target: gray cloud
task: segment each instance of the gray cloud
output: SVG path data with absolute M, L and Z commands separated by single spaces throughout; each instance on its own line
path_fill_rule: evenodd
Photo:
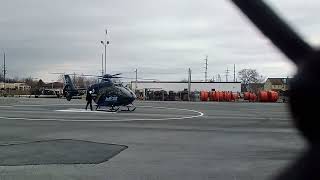
M 42 77 L 46 80 L 57 78 L 47 72 L 78 72 L 99 74 L 102 49 L 100 41 L 104 39 L 104 29 L 108 27 L 110 44 L 108 48 L 108 72 L 132 72 L 135 68 L 139 68 L 139 74 L 147 77 L 168 80 L 180 80 L 186 78 L 187 68 L 192 68 L 194 78 L 202 80 L 205 55 L 209 55 L 209 76 L 223 75 L 227 67 L 232 70 L 233 64 L 237 64 L 237 68 L 256 68 L 266 76 L 286 76 L 295 72 L 295 67 L 282 55 L 253 27 L 229 1 L 195 0 L 179 0 L 175 1 L 167 0 L 158 1 L 142 0 L 133 1 L 125 0 L 111 0 L 103 1 L 99 0 L 85 1 L 63 0 L 51 1 L 29 0 L 3 0 L 0 9 L 0 47 L 8 53 L 8 71 L 10 76 L 29 76 Z M 319 15 L 318 10 L 320 3 L 315 0 L 310 0 L 302 2 L 298 0 L 284 0 L 280 2 L 273 0 L 267 0 L 283 14 L 306 39 L 316 45 L 320 43 L 319 26 L 315 17 Z

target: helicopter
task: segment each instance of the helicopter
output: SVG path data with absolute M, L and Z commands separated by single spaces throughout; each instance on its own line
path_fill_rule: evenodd
M 127 109 L 121 111 L 134 111 L 136 108 L 133 103 L 137 97 L 129 88 L 123 86 L 121 82 L 112 81 L 116 79 L 122 78 L 118 76 L 122 73 L 114 74 L 113 75 L 107 74 L 101 76 L 95 76 L 102 80 L 98 83 L 92 85 L 87 88 L 87 92 L 92 92 L 93 101 L 96 103 L 96 111 L 103 107 L 107 107 L 109 112 L 114 112 L 118 111 L 122 107 L 126 107 Z M 64 82 L 65 84 L 63 90 L 63 94 L 65 98 L 69 101 L 71 101 L 72 97 L 80 94 L 79 89 L 76 89 L 69 75 L 65 73 L 64 78 Z M 91 74 L 87 76 L 92 76 Z

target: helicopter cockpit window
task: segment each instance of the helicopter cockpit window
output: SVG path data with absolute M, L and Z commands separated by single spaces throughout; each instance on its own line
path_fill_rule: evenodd
M 125 95 L 127 96 L 131 96 L 130 92 L 126 89 L 123 87 L 119 87 L 120 91 Z

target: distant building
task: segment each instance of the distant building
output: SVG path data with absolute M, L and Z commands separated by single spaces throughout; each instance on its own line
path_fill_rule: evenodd
M 251 92 L 258 93 L 258 92 L 263 90 L 264 88 L 264 83 L 250 83 L 249 86 L 249 91 Z
M 0 89 L 3 90 L 4 90 L 4 88 L 8 90 L 8 89 L 13 90 L 28 91 L 31 89 L 31 86 L 28 85 L 24 83 L 5 83 L 5 85 L 2 81 L 0 84 Z
M 264 90 L 268 91 L 271 90 L 281 92 L 287 91 L 289 87 L 289 83 L 290 79 L 288 78 L 268 78 L 265 83 L 264 86 Z
M 59 82 L 52 82 L 50 83 L 46 83 L 42 85 L 42 88 L 49 89 L 63 89 L 64 85 L 63 83 Z

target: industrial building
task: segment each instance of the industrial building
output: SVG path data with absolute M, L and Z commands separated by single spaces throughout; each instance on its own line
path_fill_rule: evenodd
M 28 91 L 32 88 L 28 85 L 24 83 L 5 83 L 1 82 L 0 85 L 0 89 L 2 90 L 6 89 L 13 90 Z
M 241 92 L 241 82 L 201 82 L 199 81 L 190 83 L 190 91 L 188 91 L 189 83 L 181 81 L 133 81 L 127 85 L 132 87 L 131 88 L 135 91 L 138 98 L 146 100 L 193 100 L 191 101 L 199 100 L 200 91 L 211 91 L 213 90 L 218 91 Z
M 264 90 L 270 91 L 268 90 L 279 91 L 277 92 L 282 91 L 287 91 L 289 88 L 289 84 L 290 78 L 268 78 L 265 83 L 264 86 Z
M 139 91 L 147 89 L 150 90 L 155 90 L 174 91 L 174 92 L 183 91 L 184 89 L 188 89 L 188 82 L 170 81 L 132 81 L 131 84 L 133 90 L 137 90 Z M 191 82 L 191 87 L 190 91 L 210 91 L 214 89 L 214 90 L 219 91 L 224 91 L 241 92 L 241 82 Z

